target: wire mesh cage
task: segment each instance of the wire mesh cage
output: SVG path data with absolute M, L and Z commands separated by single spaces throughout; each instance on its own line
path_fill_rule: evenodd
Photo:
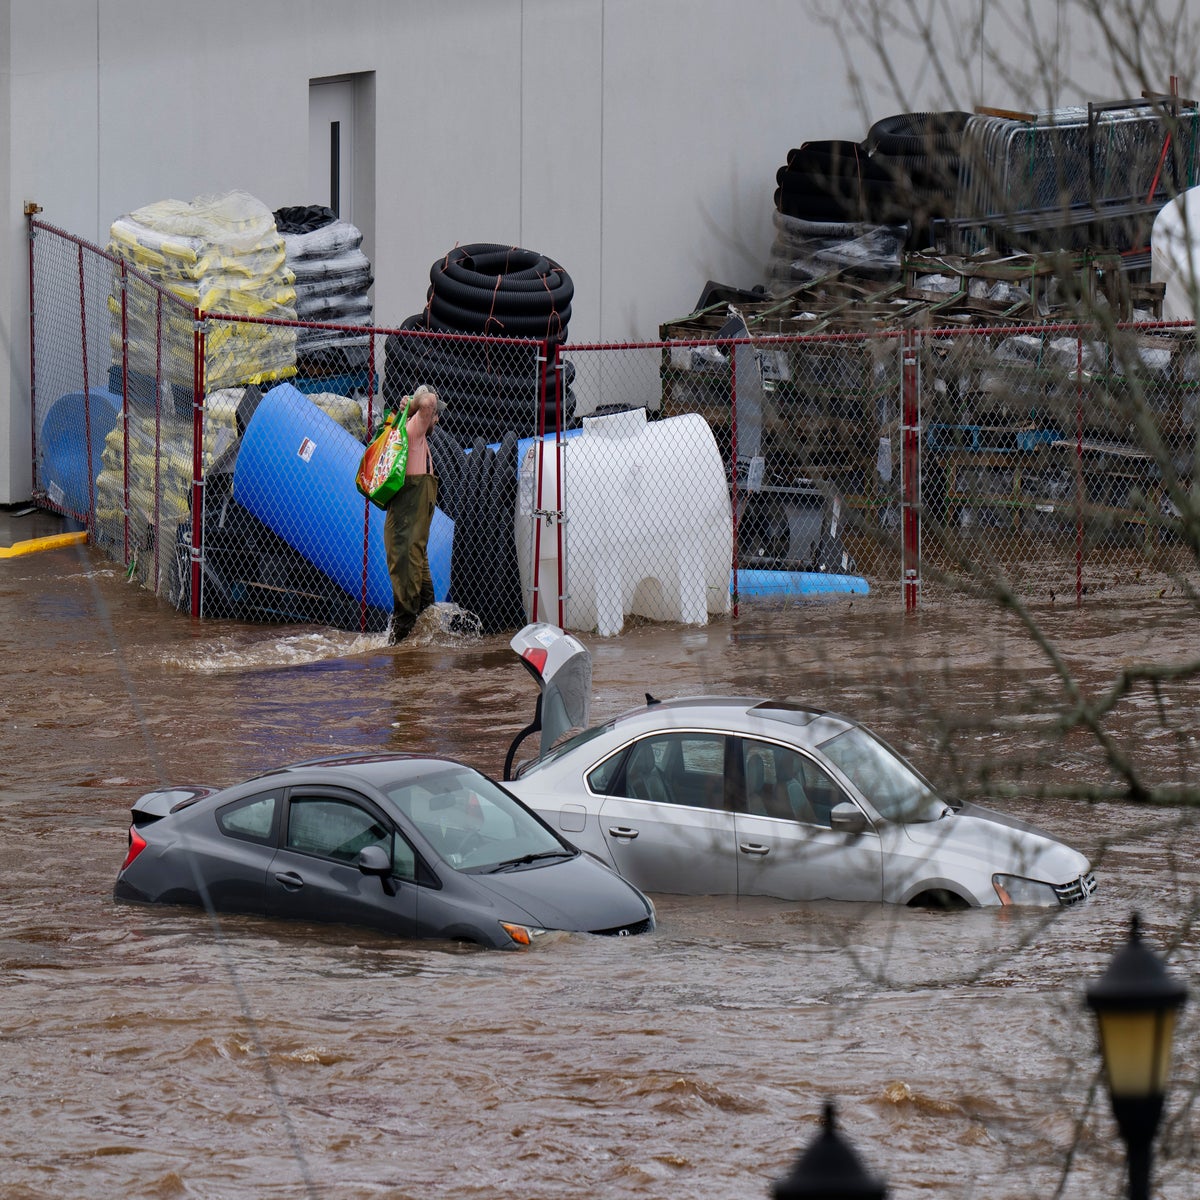
M 1146 247 L 1154 215 L 1169 198 L 1197 182 L 1199 113 L 1170 97 L 1060 108 L 1030 113 L 1026 119 L 977 112 L 966 122 L 962 139 L 955 219 L 948 222 L 950 250 L 969 255 L 985 248 L 1016 249 L 1054 246 L 1065 251 L 1082 250 L 1100 240 L 1111 249 L 1127 251 Z

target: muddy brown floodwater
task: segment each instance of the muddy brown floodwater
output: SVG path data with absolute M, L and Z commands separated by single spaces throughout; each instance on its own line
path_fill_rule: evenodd
M 593 639 L 596 720 L 658 694 L 780 692 L 862 716 L 949 788 L 1013 784 L 1018 794 L 997 806 L 1042 824 L 1095 857 L 1101 889 L 1089 904 L 1056 913 L 986 910 L 938 915 L 881 906 L 658 896 L 658 932 L 634 939 L 563 938 L 534 952 L 509 954 L 390 940 L 369 933 L 113 903 L 131 800 L 161 782 L 229 783 L 283 761 L 352 748 L 447 752 L 499 774 L 509 742 L 532 712 L 533 689 L 502 636 L 471 640 L 423 630 L 401 648 L 338 631 L 189 622 L 86 547 L 0 561 L 0 1198 L 93 1197 L 763 1197 L 815 1132 L 822 1101 L 835 1098 L 845 1133 L 898 1199 L 1119 1196 L 1123 1157 L 1096 1073 L 1094 1033 L 1081 990 L 1105 966 L 1135 907 L 1194 993 L 1181 1025 L 1156 1179 L 1162 1200 L 1193 1200 L 1200 1192 L 1196 1082 L 1200 1069 L 1196 914 L 1200 859 L 1194 825 L 1176 811 L 1035 797 L 1047 786 L 1108 778 L 1093 742 L 1078 732 L 1059 742 L 1017 726 L 1016 715 L 1051 711 L 1062 689 L 1013 621 L 979 604 L 947 599 L 906 620 L 890 595 L 757 611 L 704 628 L 642 627 L 605 641 Z M 1120 667 L 1146 659 L 1180 662 L 1195 654 L 1197 617 L 1177 596 L 1113 592 L 1082 609 L 1044 604 L 1036 612 L 1090 690 L 1102 691 Z M 1191 685 L 1134 694 L 1114 715 L 1114 736 L 1161 782 L 1195 780 L 1200 701 Z

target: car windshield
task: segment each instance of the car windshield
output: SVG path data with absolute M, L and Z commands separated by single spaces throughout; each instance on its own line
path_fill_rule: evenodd
M 455 766 L 384 788 L 389 797 L 423 835 L 446 863 L 457 870 L 490 870 L 506 864 L 518 867 L 537 861 L 548 861 L 576 853 L 517 801 L 489 778 L 467 767 Z
M 883 819 L 895 823 L 917 823 L 937 820 L 946 813 L 947 805 L 911 767 L 885 744 L 860 727 L 852 727 L 822 744 L 819 749 L 843 772 Z

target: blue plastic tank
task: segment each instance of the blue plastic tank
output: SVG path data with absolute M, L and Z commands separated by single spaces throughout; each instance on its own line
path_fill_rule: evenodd
M 122 397 L 104 389 L 91 388 L 86 391 L 66 393 L 53 403 L 47 413 L 39 432 L 39 482 L 52 503 L 82 520 L 89 521 L 92 513 L 95 480 L 102 470 L 101 458 L 107 436 L 115 426 L 122 403 Z M 89 474 L 88 446 L 90 432 L 91 465 Z
M 737 574 L 737 590 L 740 597 L 756 597 L 843 594 L 869 595 L 869 584 L 864 577 L 843 574 L 797 571 L 780 571 L 752 568 L 739 568 Z M 730 587 L 733 591 L 733 578 L 731 573 Z
M 368 508 L 367 604 L 391 610 L 393 600 L 383 541 L 384 512 L 367 502 L 355 487 L 355 473 L 365 447 L 291 384 L 282 382 L 263 395 L 244 431 L 234 472 L 234 499 L 352 596 L 361 594 L 363 577 L 363 507 Z M 449 585 L 453 522 L 436 508 L 427 547 L 436 600 L 445 600 Z

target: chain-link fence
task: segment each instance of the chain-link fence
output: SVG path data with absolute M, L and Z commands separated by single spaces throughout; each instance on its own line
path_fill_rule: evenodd
M 925 562 L 981 580 L 1000 574 L 1024 595 L 1076 594 L 1113 578 L 1161 583 L 1164 574 L 1195 572 L 1194 536 L 1182 516 L 1191 509 L 1196 460 L 1196 406 L 1200 372 L 1194 328 L 1146 323 L 1097 329 L 1074 326 L 1026 326 L 928 335 L 922 342 L 923 474 L 922 532 Z
M 368 434 L 422 382 L 437 388 L 448 409 L 429 441 L 440 490 L 428 546 L 435 596 L 475 615 L 480 629 L 497 633 L 536 618 L 608 635 L 639 619 L 700 623 L 748 605 L 801 603 L 820 593 L 894 590 L 898 603 L 917 604 L 921 590 L 1001 579 L 1021 593 L 1083 596 L 1091 581 L 1118 570 L 1150 583 L 1152 570 L 1195 570 L 1180 520 L 1191 495 L 1200 368 L 1193 328 L 1142 322 L 1096 328 L 997 315 L 943 328 L 920 328 L 919 279 L 887 307 L 888 329 L 872 327 L 881 303 L 850 295 L 837 332 L 807 331 L 803 312 L 745 314 L 721 305 L 664 329 L 660 342 L 594 345 L 437 332 L 412 317 L 394 330 L 266 316 L 256 311 L 203 312 L 147 270 L 36 221 L 30 224 L 35 498 L 88 524 L 93 541 L 171 604 L 194 615 L 385 629 L 393 606 L 383 544 L 384 515 L 357 492 L 353 477 Z M 230 286 L 223 299 L 236 311 L 240 293 Z
M 661 413 L 702 412 L 717 437 L 732 486 L 737 596 L 800 596 L 852 587 L 857 574 L 915 604 L 918 588 L 996 584 L 1030 596 L 1078 596 L 1113 575 L 1159 587 L 1171 573 L 1195 573 L 1194 535 L 1183 518 L 1192 502 L 1200 363 L 1193 327 L 1157 322 L 1111 323 L 1104 327 L 999 322 L 920 330 L 676 341 L 663 345 Z
M 87 524 L 91 537 L 146 586 L 163 592 L 173 571 L 174 532 L 188 519 L 193 481 L 201 475 L 194 457 L 195 356 L 192 308 L 120 259 L 63 232 L 35 222 L 31 224 L 31 384 L 35 496 L 48 506 Z

